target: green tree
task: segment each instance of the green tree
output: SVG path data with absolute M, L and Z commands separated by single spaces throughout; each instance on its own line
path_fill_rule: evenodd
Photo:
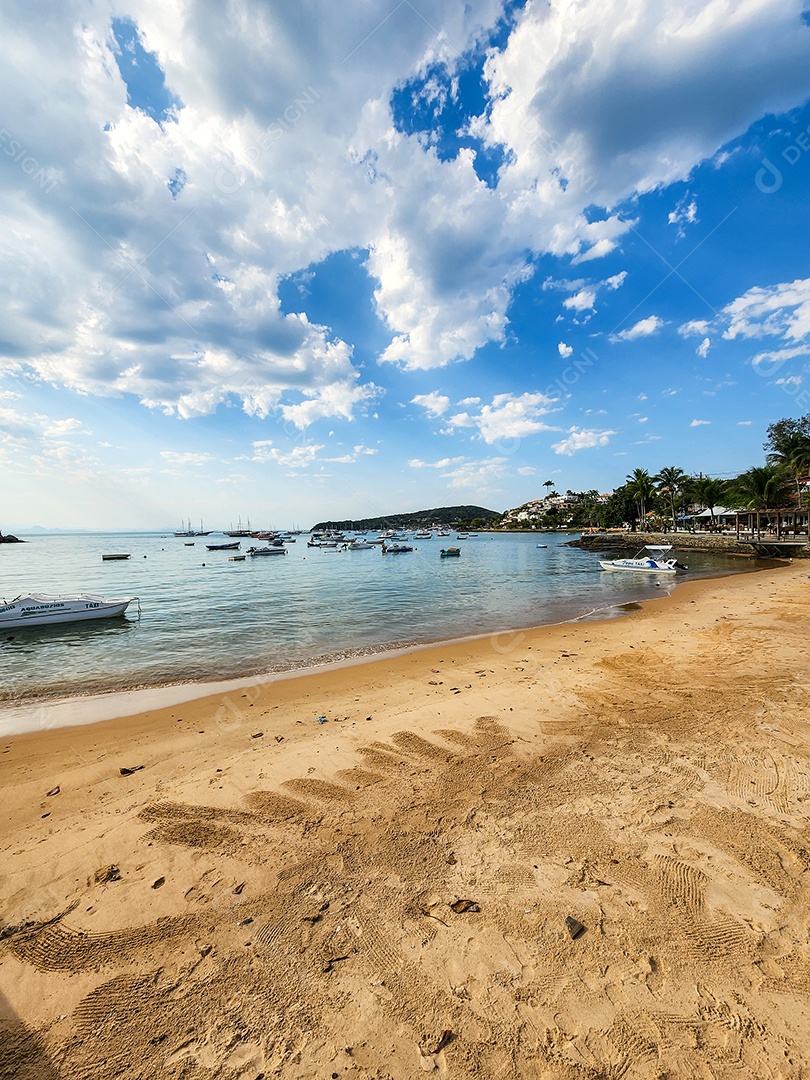
M 630 489 L 629 483 L 614 490 L 608 500 L 598 507 L 599 524 L 605 528 L 615 528 L 629 523 L 635 532 L 638 515 L 638 510 L 635 498 Z
M 646 469 L 636 468 L 627 477 L 627 486 L 639 509 L 639 517 L 643 526 L 648 506 L 652 503 L 656 492 L 655 484 L 652 477 Z
M 801 505 L 801 479 L 810 475 L 810 434 L 806 435 L 799 430 L 795 430 L 787 433 L 778 440 L 778 447 L 771 450 L 767 455 L 768 465 L 779 467 L 792 478 L 796 485 L 797 500 Z M 810 420 L 810 415 L 806 419 Z
M 598 518 L 599 502 L 599 493 L 595 488 L 588 491 L 576 493 L 569 490 L 568 494 L 577 497 L 578 501 L 572 513 L 571 525 L 576 528 L 591 527 Z
M 676 502 L 688 479 L 687 475 L 682 469 L 673 466 L 663 468 L 654 478 L 660 493 L 668 495 L 669 500 L 673 531 L 676 531 Z
M 701 504 L 710 511 L 712 528 L 715 527 L 714 509 L 728 496 L 729 489 L 727 483 L 717 478 L 707 477 L 691 478 L 688 484 L 688 489 L 693 500 Z
M 797 437 L 810 443 L 810 413 L 798 419 L 786 418 L 769 425 L 767 429 L 767 437 L 763 447 L 766 451 L 769 461 L 772 455 L 782 456 Z
M 783 508 L 788 501 L 792 488 L 792 482 L 788 473 L 781 466 L 767 465 L 751 468 L 737 477 L 731 484 L 731 498 L 735 505 L 746 510 L 770 510 Z

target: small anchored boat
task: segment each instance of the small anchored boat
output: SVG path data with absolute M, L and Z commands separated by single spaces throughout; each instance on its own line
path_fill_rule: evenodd
M 383 554 L 395 554 L 411 552 L 414 550 L 412 546 L 403 544 L 396 543 L 394 544 L 383 544 L 381 550 Z
M 646 545 L 631 559 L 627 558 L 608 561 L 600 561 L 600 565 L 603 570 L 619 570 L 652 573 L 662 573 L 673 574 L 684 571 L 688 568 L 677 561 L 674 557 L 668 558 L 664 557 L 666 553 L 672 550 L 672 545 Z M 646 556 L 644 552 L 650 552 Z
M 254 557 L 258 556 L 281 555 L 286 555 L 287 551 L 283 546 L 279 547 L 268 546 L 261 548 L 251 547 L 247 549 L 247 554 Z
M 130 553 L 110 553 L 108 554 L 102 554 L 102 561 L 121 561 L 130 559 L 131 555 Z
M 131 602 L 137 601 L 138 597 L 115 598 L 111 599 L 89 594 L 78 594 L 59 596 L 48 596 L 37 594 L 28 594 L 0 604 L 0 630 L 30 626 L 56 625 L 71 622 L 122 616 Z
M 455 557 L 460 557 L 461 552 L 460 548 L 454 547 L 446 549 L 441 549 L 440 554 L 440 558 Z
M 240 541 L 222 544 L 207 544 L 206 547 L 208 551 L 236 551 L 240 549 Z

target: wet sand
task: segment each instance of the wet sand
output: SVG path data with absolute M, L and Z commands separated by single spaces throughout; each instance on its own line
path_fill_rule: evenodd
M 674 594 L 614 621 L 570 624 L 439 646 L 149 709 L 128 717 L 4 738 L 0 746 L 2 894 L 0 1077 L 45 1077 L 400 1078 L 430 1073 L 453 1078 L 800 1077 L 810 1069 L 810 852 L 806 841 L 810 792 L 810 584 L 806 567 L 794 566 L 681 585 Z

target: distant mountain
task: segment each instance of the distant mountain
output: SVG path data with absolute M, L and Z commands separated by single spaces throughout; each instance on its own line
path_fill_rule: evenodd
M 455 525 L 463 523 L 469 524 L 473 522 L 485 523 L 500 519 L 503 514 L 479 506 L 469 505 L 433 508 L 409 513 L 394 514 L 371 518 L 322 521 L 312 526 L 312 531 L 319 531 L 324 529 L 362 531 L 368 530 L 425 528 L 434 525 Z

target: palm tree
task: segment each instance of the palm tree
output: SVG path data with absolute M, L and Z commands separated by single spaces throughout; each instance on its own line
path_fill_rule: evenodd
M 652 478 L 646 469 L 636 468 L 627 477 L 627 487 L 638 507 L 640 520 L 644 526 L 647 504 L 653 499 L 656 489 Z
M 792 481 L 786 470 L 778 466 L 766 465 L 766 466 L 754 467 L 737 477 L 733 483 L 733 499 L 743 508 L 749 510 L 767 510 L 778 509 L 785 506 L 792 488 Z
M 797 501 L 801 504 L 801 487 L 800 480 L 810 473 L 810 438 L 798 431 L 787 435 L 781 442 L 778 449 L 767 454 L 767 461 L 770 466 L 780 467 L 792 477 L 796 484 Z
M 675 507 L 676 497 L 680 492 L 687 478 L 686 473 L 678 467 L 664 467 L 654 478 L 660 491 L 668 493 L 669 497 L 673 531 L 676 531 L 676 512 Z
M 713 477 L 702 477 L 692 479 L 689 485 L 692 497 L 710 511 L 712 528 L 715 527 L 714 509 L 728 495 L 728 485 L 723 481 Z

